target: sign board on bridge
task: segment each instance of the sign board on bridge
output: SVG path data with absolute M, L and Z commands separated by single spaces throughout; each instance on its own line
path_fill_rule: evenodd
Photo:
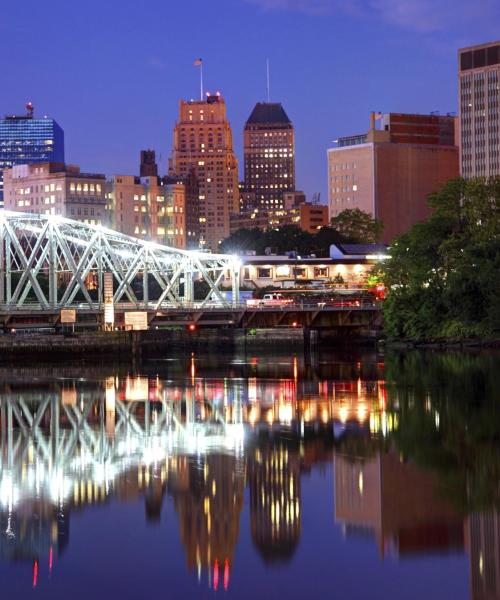
M 132 311 L 125 313 L 125 323 L 126 329 L 135 330 L 148 330 L 148 316 L 147 312 L 143 311 Z
M 60 314 L 61 324 L 74 324 L 76 321 L 76 310 L 74 309 L 62 309 Z

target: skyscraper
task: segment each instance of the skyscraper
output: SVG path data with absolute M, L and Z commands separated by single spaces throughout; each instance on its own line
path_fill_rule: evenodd
M 7 115 L 4 119 L 0 119 L 0 206 L 3 205 L 3 170 L 17 165 L 50 162 L 64 163 L 64 133 L 61 127 L 52 119 L 44 118 L 40 119 L 34 118 L 33 104 L 29 103 L 26 106 L 27 112 L 24 116 Z
M 174 130 L 173 151 L 169 166 L 169 173 L 173 176 L 185 176 L 194 170 L 199 186 L 199 214 L 200 234 L 205 247 L 217 252 L 219 243 L 230 233 L 229 214 L 239 210 L 238 169 L 237 160 L 233 148 L 231 127 L 227 117 L 225 100 L 218 94 L 207 96 L 205 101 L 180 101 L 179 119 Z
M 492 176 L 500 175 L 500 94 L 499 90 L 500 78 L 500 41 L 469 47 L 458 50 L 459 68 L 460 145 L 461 173 L 464 177 Z
M 280 103 L 257 103 L 245 125 L 244 132 L 244 191 L 255 194 L 255 207 L 245 207 L 249 210 L 253 208 L 283 208 L 283 192 L 295 191 L 295 157 L 294 126 Z

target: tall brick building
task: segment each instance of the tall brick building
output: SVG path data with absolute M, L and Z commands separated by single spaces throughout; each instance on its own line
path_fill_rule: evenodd
M 328 185 L 330 217 L 334 217 L 344 210 L 357 208 L 382 221 L 384 225 L 383 241 L 388 244 L 396 237 L 407 231 L 413 224 L 428 217 L 431 211 L 427 205 L 428 194 L 438 191 L 445 182 L 459 176 L 459 150 L 455 140 L 456 117 L 448 116 L 389 113 L 378 116 L 381 122 L 380 128 L 376 128 L 376 115 L 372 112 L 371 127 L 367 134 L 340 138 L 337 142 L 337 147 L 328 150 Z
M 203 246 L 217 252 L 219 243 L 230 234 L 230 214 L 239 210 L 238 166 L 233 147 L 231 127 L 227 117 L 225 100 L 218 94 L 210 95 L 203 101 L 180 101 L 179 118 L 174 130 L 173 152 L 169 165 L 169 174 L 173 176 L 185 176 L 194 171 L 199 187 L 199 227 Z

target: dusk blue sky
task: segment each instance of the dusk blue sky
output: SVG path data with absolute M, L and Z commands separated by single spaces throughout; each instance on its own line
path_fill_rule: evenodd
M 500 0 L 181 0 L 125 0 L 45 1 L 26 0 L 2 6 L 0 17 L 0 113 L 23 113 L 25 101 L 32 100 L 37 114 L 53 116 L 65 130 L 67 162 L 81 164 L 82 170 L 112 174 L 136 174 L 140 148 L 154 148 L 160 158 L 160 172 L 165 172 L 180 98 L 195 98 L 199 94 L 198 71 L 192 64 L 198 56 L 204 59 L 206 88 L 221 92 L 226 99 L 242 176 L 242 128 L 255 102 L 266 99 L 266 56 L 271 62 L 271 100 L 282 102 L 296 128 L 297 186 L 310 194 L 319 190 L 326 201 L 326 150 L 335 137 L 367 131 L 370 110 L 411 112 L 456 111 L 456 48 L 500 38 Z

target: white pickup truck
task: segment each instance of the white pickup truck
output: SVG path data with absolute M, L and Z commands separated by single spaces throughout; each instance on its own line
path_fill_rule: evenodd
M 282 294 L 278 293 L 267 293 L 261 298 L 249 299 L 246 301 L 247 307 L 252 308 L 260 307 L 264 307 L 285 306 L 292 303 L 292 300 L 283 296 Z

